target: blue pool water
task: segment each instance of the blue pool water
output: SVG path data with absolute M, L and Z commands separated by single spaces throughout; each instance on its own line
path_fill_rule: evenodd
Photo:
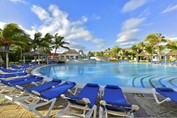
M 86 83 L 96 83 L 102 85 L 110 84 L 114 85 L 118 85 L 121 87 L 139 87 L 143 88 L 164 87 L 173 87 L 171 88 L 177 87 L 177 67 L 169 67 L 157 65 L 145 64 L 140 64 L 120 63 L 112 63 L 108 63 L 85 64 L 61 64 L 45 66 L 39 69 L 38 72 L 44 75 L 51 77 L 55 79 L 67 80 L 85 84 Z

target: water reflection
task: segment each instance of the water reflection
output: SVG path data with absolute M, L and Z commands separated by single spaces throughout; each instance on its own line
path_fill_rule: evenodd
M 134 78 L 136 78 L 135 82 L 137 86 L 141 85 L 141 79 L 144 84 L 144 86 L 149 86 L 149 85 L 148 81 L 153 77 L 158 77 L 161 78 L 165 76 L 176 76 L 177 70 L 176 68 L 170 67 L 166 67 L 150 65 L 142 64 L 130 64 L 110 63 L 98 63 L 96 64 L 62 64 L 47 66 L 40 69 L 39 72 L 44 75 L 46 75 L 50 77 L 59 79 L 64 80 L 68 80 L 77 82 L 82 83 L 90 83 L 90 82 L 99 84 L 101 85 L 112 84 L 126 87 L 127 86 L 133 86 L 132 82 L 134 81 Z M 154 80 L 158 80 L 158 78 L 156 79 L 152 80 L 153 84 L 158 85 L 158 83 Z M 171 81 L 177 85 L 177 80 L 176 80 Z M 142 78 L 145 77 L 145 79 Z

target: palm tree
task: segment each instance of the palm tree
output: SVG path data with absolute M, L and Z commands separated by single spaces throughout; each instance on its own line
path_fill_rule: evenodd
M 164 35 L 163 37 L 161 33 L 154 33 L 152 34 L 148 34 L 150 35 L 146 36 L 145 41 L 147 43 L 153 46 L 153 47 L 157 47 L 159 58 L 159 62 L 161 60 L 160 47 L 160 45 L 158 45 L 162 42 L 165 42 L 166 40 Z
M 38 32 L 34 34 L 34 39 L 31 39 L 31 47 L 34 51 L 39 50 L 46 52 L 50 52 L 51 49 L 50 46 L 51 45 L 53 36 L 52 35 L 48 33 L 43 37 L 42 38 L 42 33 Z
M 137 62 L 138 60 L 137 55 L 139 54 L 141 50 L 139 48 L 135 43 L 134 46 L 133 44 L 131 48 L 133 57 L 135 54 L 136 57 Z M 135 58 L 134 56 L 133 58 Z
M 31 47 L 34 51 L 38 50 L 41 43 L 42 37 L 42 33 L 38 32 L 34 34 L 34 39 L 31 39 Z
M 28 47 L 28 43 L 30 38 L 29 39 L 29 35 L 26 34 L 17 24 L 13 23 L 9 24 L 8 24 L 4 26 L 4 29 L 0 29 L 0 43 L 3 47 L 4 45 L 6 49 L 9 49 L 9 46 L 14 46 L 12 45 L 19 46 Z
M 154 54 L 154 50 L 152 45 L 146 45 L 144 49 L 146 52 L 150 54 L 150 60 L 152 60 L 152 55 Z
M 128 51 L 124 50 L 123 49 L 121 54 L 120 54 L 122 58 L 123 59 L 128 58 L 130 54 Z
M 109 48 L 105 49 L 103 56 L 106 57 L 110 57 L 111 55 L 111 50 L 112 49 Z
M 47 53 L 50 53 L 52 48 L 50 45 L 52 44 L 52 41 L 53 35 L 49 34 L 51 33 L 46 33 L 46 35 L 42 38 L 40 47 L 42 50 L 43 51 Z
M 177 50 L 177 41 L 171 42 L 172 41 L 168 41 L 167 47 L 170 49 L 175 50 Z
M 64 45 L 69 45 L 69 43 L 63 40 L 65 38 L 57 35 L 59 34 L 57 32 L 54 37 L 54 41 L 52 42 L 53 46 L 52 47 L 54 48 L 55 52 L 54 54 L 56 54 L 57 49 L 61 47 L 62 48 L 68 49 L 69 51 L 70 48 Z M 54 56 L 54 55 L 53 54 L 53 56 Z
M 140 42 L 137 44 L 138 52 L 139 53 L 141 53 L 144 49 L 145 45 L 144 42 Z
M 28 49 L 29 45 L 28 44 L 30 40 L 29 35 L 24 32 L 17 24 L 13 23 L 9 24 L 6 24 L 3 29 L 0 29 L 0 45 L 1 47 L 5 47 L 5 49 L 9 50 L 10 46 L 18 46 L 25 49 Z M 7 65 L 5 66 L 8 66 L 8 64 L 6 63 Z M 7 60 L 5 61 L 7 62 Z M 4 58 L 3 59 L 4 61 Z
M 132 45 L 131 49 L 133 52 L 133 53 L 137 54 L 138 52 L 138 48 L 136 44 L 135 44 L 133 45 Z
M 116 58 L 117 56 L 118 58 L 118 54 L 120 51 L 122 49 L 117 46 L 114 46 L 111 51 L 112 56 Z

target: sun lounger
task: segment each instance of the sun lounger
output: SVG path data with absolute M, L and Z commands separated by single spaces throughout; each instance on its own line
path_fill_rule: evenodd
M 0 74 L 0 79 L 8 78 L 13 77 L 24 76 L 28 74 L 25 72 L 20 72 L 18 73 L 14 73 L 4 74 Z
M 36 81 L 42 80 L 44 78 L 32 75 L 30 76 L 18 78 L 11 80 L 0 80 L 0 82 L 4 84 L 5 85 L 9 86 L 22 85 L 30 83 Z
M 12 86 L 17 86 L 18 85 L 19 86 L 29 84 L 39 85 L 35 83 L 44 79 L 43 77 L 37 77 L 33 78 L 21 81 L 15 82 L 10 82 L 9 84 Z M 42 84 L 44 82 L 43 80 Z
M 160 104 L 166 101 L 172 101 L 176 103 L 177 103 L 177 91 L 176 91 L 171 88 L 156 88 L 152 90 L 153 95 L 155 99 L 156 103 Z M 161 101 L 159 100 L 156 94 L 157 93 L 158 93 L 163 96 L 166 98 Z
M 31 66 L 25 63 L 21 63 L 21 65 L 20 63 L 21 67 L 26 68 L 30 68 Z
M 55 87 L 59 85 L 61 82 L 61 80 L 52 80 L 54 81 L 45 82 L 47 83 L 40 84 L 34 87 L 29 88 L 25 88 L 19 85 L 16 85 L 14 86 L 20 89 L 20 92 L 19 90 L 17 91 L 12 91 L 11 89 L 10 93 L 6 94 L 3 94 L 4 97 L 12 101 L 15 101 L 15 99 L 21 96 L 26 96 L 26 95 L 28 96 L 30 94 L 40 95 L 40 93 Z
M 35 94 L 39 94 L 38 95 L 42 92 L 55 87 L 61 83 L 61 80 L 54 80 L 47 82 L 43 84 L 30 88 L 20 88 L 22 87 L 17 85 L 16 87 L 24 90 Z
M 24 69 L 20 69 L 16 70 L 7 69 L 4 67 L 0 67 L 0 70 L 6 73 L 11 73 L 22 72 L 26 71 Z
M 35 62 L 30 62 L 32 63 L 28 63 L 32 66 L 37 66 L 39 64 Z
M 17 103 L 19 105 L 24 107 L 29 110 L 34 112 L 35 113 L 40 117 L 44 117 L 47 118 L 51 111 L 58 97 L 60 97 L 60 95 L 73 88 L 76 84 L 75 82 L 70 82 L 68 81 L 56 87 L 43 92 L 39 93 L 39 96 L 30 96 L 32 95 L 26 96 L 20 96 L 19 98 L 15 99 L 15 103 Z M 49 104 L 51 105 L 49 106 L 47 114 L 43 115 L 36 109 L 39 107 L 41 107 L 46 105 Z
M 74 96 L 66 95 L 62 94 L 61 96 L 68 101 L 68 104 L 66 108 L 65 108 L 61 111 L 57 113 L 57 116 L 61 116 L 61 117 L 67 113 L 68 111 L 69 113 L 69 109 L 74 108 L 81 110 L 83 110 L 83 113 L 81 114 L 75 113 L 71 113 L 70 111 L 70 114 L 78 116 L 87 117 L 91 117 L 91 116 L 94 112 L 94 117 L 96 117 L 96 111 L 97 109 L 96 104 L 96 100 L 99 93 L 99 86 L 96 84 L 91 84 L 89 83 L 85 85 L 83 89 L 82 89 L 78 95 Z
M 103 100 L 100 101 L 100 106 L 101 104 L 99 111 L 99 117 L 103 118 L 108 117 L 108 113 L 109 114 L 117 116 L 122 116 L 133 117 L 134 115 L 133 113 L 139 109 L 140 108 L 136 105 L 128 104 L 123 94 L 122 90 L 118 86 L 112 85 L 107 85 L 104 90 Z
M 13 64 L 10 64 L 9 67 L 11 67 L 13 69 L 24 69 L 21 67 L 19 67 Z
M 20 94 L 24 94 L 15 87 L 17 86 L 21 86 L 32 84 L 36 86 L 39 85 L 35 82 L 40 82 L 41 85 L 44 81 L 43 79 L 45 78 L 37 76 L 32 75 L 32 76 L 25 77 L 21 78 L 19 78 L 12 80 L 1 80 L 1 84 L 2 83 L 7 86 L 7 87 L 1 90 L 1 92 L 5 93 L 3 92 L 5 91 L 9 91 L 8 93 L 2 94 L 4 97 L 12 101 L 13 101 L 14 96 L 20 96 Z M 22 88 L 24 87 L 20 87 Z

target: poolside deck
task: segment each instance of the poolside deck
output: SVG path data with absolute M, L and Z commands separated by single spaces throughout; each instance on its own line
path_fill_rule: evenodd
M 154 100 L 152 95 L 150 94 L 132 93 L 125 93 L 127 99 L 129 103 L 137 104 L 140 106 L 140 110 L 139 111 L 135 113 L 135 117 L 177 117 L 177 104 L 170 102 L 166 102 L 160 105 L 156 104 Z M 0 117 L 6 118 L 13 117 L 20 118 L 27 117 L 34 118 L 38 116 L 32 112 L 27 110 L 24 108 L 13 103 L 12 102 L 1 97 L 0 98 Z M 54 117 L 57 112 L 61 109 L 68 104 L 62 99 L 60 97 L 55 105 L 55 106 L 50 115 L 50 117 Z M 46 108 L 48 107 L 42 107 L 39 109 L 42 113 L 46 113 Z M 98 107 L 99 105 L 99 103 L 100 97 L 97 101 Z M 72 112 L 76 112 L 78 111 L 74 111 Z

